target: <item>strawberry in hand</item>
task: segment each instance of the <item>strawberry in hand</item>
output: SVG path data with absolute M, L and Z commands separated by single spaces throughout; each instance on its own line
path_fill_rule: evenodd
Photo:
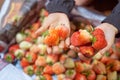
M 91 42 L 92 36 L 87 30 L 81 30 L 81 29 L 78 31 L 73 33 L 71 37 L 71 44 L 74 46 L 79 46 L 84 45 Z
M 96 29 L 92 32 L 93 38 L 93 44 L 92 45 L 94 49 L 98 50 L 102 49 L 107 46 L 107 42 L 105 38 L 104 32 L 100 29 L 98 29 L 100 28 Z
M 93 47 L 91 46 L 81 46 L 80 48 L 80 52 L 86 57 L 90 58 L 91 57 L 95 54 L 94 51 Z

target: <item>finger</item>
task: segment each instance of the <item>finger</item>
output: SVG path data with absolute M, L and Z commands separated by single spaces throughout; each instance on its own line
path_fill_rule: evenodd
M 67 37 L 65 41 L 65 44 L 68 48 L 70 45 L 70 37 Z
M 75 52 L 79 52 L 79 48 L 72 45 L 70 45 L 70 49 L 74 50 Z
M 48 46 L 47 47 L 47 53 L 50 54 L 52 53 L 52 48 Z
M 59 48 L 63 48 L 62 49 L 66 46 L 63 45 L 65 45 L 65 41 L 63 40 L 64 41 L 60 41 Z
M 36 34 L 40 35 L 48 29 L 50 24 L 53 22 L 47 19 L 49 18 L 45 18 L 45 19 L 42 25 L 35 33 Z
M 60 48 L 57 46 L 53 46 L 52 49 L 52 53 L 55 54 L 59 54 L 60 52 Z
M 86 58 L 83 54 L 79 52 L 78 55 L 80 59 L 81 60 L 86 61 L 90 59 L 88 58 Z
M 94 56 L 93 55 L 93 59 L 97 60 L 101 59 L 103 55 L 99 52 Z

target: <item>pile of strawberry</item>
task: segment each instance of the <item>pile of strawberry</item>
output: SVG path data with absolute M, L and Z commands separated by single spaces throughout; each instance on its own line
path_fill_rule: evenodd
M 53 80 L 53 75 L 57 76 L 57 80 L 119 80 L 120 76 L 120 63 L 119 59 L 120 55 L 120 41 L 118 40 L 115 44 L 113 48 L 112 48 L 107 52 L 106 52 L 100 60 L 94 60 L 90 62 L 85 62 L 80 60 L 78 56 L 78 52 L 75 51 L 70 48 L 64 44 L 67 36 L 67 29 L 64 27 L 59 25 L 58 27 L 52 28 L 51 28 L 44 33 L 42 35 L 38 36 L 34 34 L 38 29 L 41 25 L 44 17 L 48 15 L 48 13 L 43 9 L 40 15 L 41 18 L 28 29 L 26 29 L 16 34 L 16 44 L 11 45 L 8 51 L 4 57 L 4 61 L 5 60 L 12 63 L 16 59 L 20 61 L 20 64 L 22 68 L 25 73 L 31 76 L 36 75 L 36 78 L 33 80 Z M 107 45 L 107 43 L 105 39 L 104 32 L 100 29 L 91 30 L 85 29 L 78 29 L 80 30 L 75 32 L 74 29 L 70 39 L 71 45 L 79 48 L 79 52 L 85 56 L 86 57 L 90 58 L 94 56 L 96 52 L 103 48 Z M 54 49 L 51 53 L 50 48 Z
M 87 30 L 83 29 L 85 30 L 81 29 L 80 30 L 73 33 L 71 37 L 71 45 L 72 45 L 79 48 L 79 52 L 80 52 L 86 57 L 90 58 L 94 56 L 96 52 L 100 51 L 99 50 L 104 48 L 104 46 L 105 48 L 107 44 L 104 33 L 101 29 L 97 28 L 99 29 L 91 30 L 93 31 L 89 31 L 86 29 Z

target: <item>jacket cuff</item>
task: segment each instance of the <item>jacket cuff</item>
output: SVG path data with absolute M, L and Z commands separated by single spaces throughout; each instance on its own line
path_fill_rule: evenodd
M 74 0 L 50 0 L 46 6 L 46 10 L 47 9 L 49 13 L 53 13 L 58 12 L 64 13 L 69 16 L 71 11 L 75 4 Z
M 101 22 L 106 22 L 111 24 L 115 26 L 118 30 L 118 34 L 116 34 L 116 37 L 120 37 L 120 1 L 119 4 L 115 7 L 110 15 L 104 20 Z

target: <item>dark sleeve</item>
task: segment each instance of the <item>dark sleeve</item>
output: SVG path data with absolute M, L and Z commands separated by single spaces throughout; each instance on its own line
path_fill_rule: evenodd
M 49 0 L 46 6 L 46 10 L 47 9 L 49 13 L 59 12 L 64 13 L 68 15 L 70 14 L 70 12 L 74 6 L 75 4 L 74 0 Z
M 120 37 L 120 2 L 119 2 L 116 7 L 115 7 L 110 15 L 104 20 L 102 21 L 105 22 L 109 23 L 113 25 L 118 29 L 119 33 L 116 35 Z

